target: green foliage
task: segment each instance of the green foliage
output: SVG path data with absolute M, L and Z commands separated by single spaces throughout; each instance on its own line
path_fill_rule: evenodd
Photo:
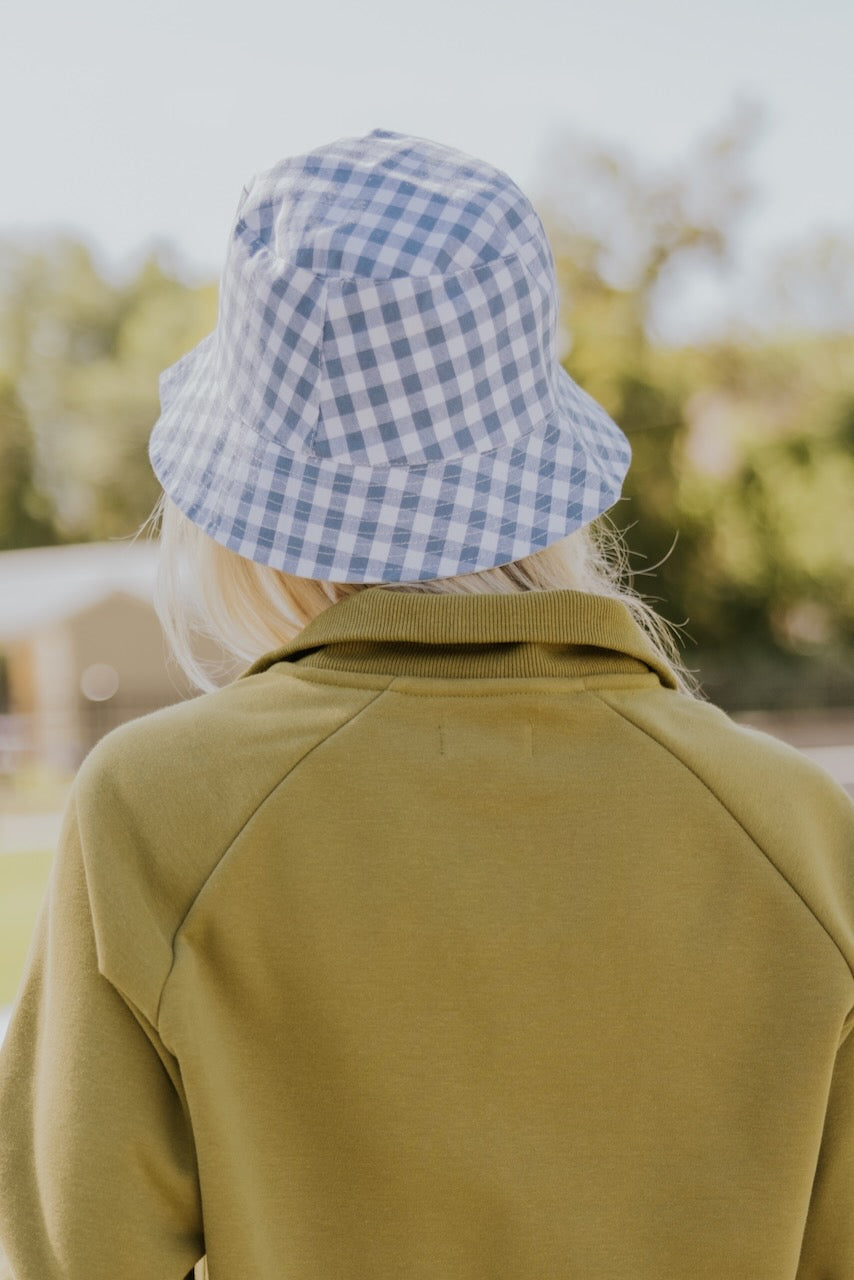
M 189 288 L 151 257 L 128 283 L 111 283 L 99 272 L 86 246 L 64 239 L 35 252 L 7 246 L 2 258 L 3 291 L 0 297 L 0 367 L 26 407 L 36 444 L 42 487 L 52 501 L 54 524 L 65 541 L 121 536 L 133 531 L 151 510 L 159 489 L 147 460 L 147 438 L 159 411 L 158 374 L 211 330 L 216 322 L 216 285 Z
M 733 706 L 796 705 L 854 698 L 854 334 L 834 332 L 848 264 L 847 297 L 854 293 L 854 255 L 834 241 L 780 262 L 779 294 L 789 305 L 775 313 L 791 329 L 792 298 L 811 299 L 813 331 L 667 348 L 655 339 L 657 306 L 700 262 L 725 261 L 751 191 L 743 171 L 757 123 L 747 112 L 706 142 L 691 162 L 670 173 L 644 174 L 630 157 L 589 149 L 570 140 L 555 164 L 542 210 L 556 254 L 568 371 L 607 407 L 629 436 L 634 455 L 622 498 L 611 516 L 626 532 L 636 584 L 674 624 L 684 625 L 688 663 L 698 669 L 709 693 Z
M 35 462 L 33 437 L 26 413 L 10 379 L 0 377 L 0 550 L 16 549 L 36 545 L 51 545 L 57 540 L 48 500 L 37 488 L 34 476 Z

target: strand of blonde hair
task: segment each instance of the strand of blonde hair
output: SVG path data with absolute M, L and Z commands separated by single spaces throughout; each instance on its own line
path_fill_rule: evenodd
M 698 683 L 682 662 L 672 628 L 631 585 L 627 550 L 622 536 L 604 516 L 540 550 L 511 563 L 453 577 L 400 583 L 344 583 L 299 577 L 244 558 L 210 538 L 163 493 L 136 536 L 159 531 L 160 551 L 155 598 L 156 609 L 176 662 L 189 681 L 200 691 L 214 691 L 264 654 L 289 642 L 315 617 L 336 602 L 370 586 L 386 591 L 476 594 L 571 589 L 622 601 L 650 640 L 658 656 L 672 668 L 681 691 L 697 696 Z M 205 656 L 198 651 L 201 646 L 217 656 Z

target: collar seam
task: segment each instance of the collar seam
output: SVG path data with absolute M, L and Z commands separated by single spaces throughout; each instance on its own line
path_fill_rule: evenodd
M 408 674 L 364 673 L 335 668 L 294 668 L 292 664 L 285 662 L 273 665 L 281 667 L 280 675 L 309 683 L 330 684 L 354 690 L 372 687 L 407 696 L 434 697 L 496 697 L 525 696 L 545 692 L 555 695 L 597 691 L 603 689 L 658 687 L 669 693 L 656 672 L 610 673 L 574 677 L 568 676 L 417 676 Z M 494 687 L 487 689 L 462 689 L 457 686 L 474 684 L 537 686 L 520 688 Z M 410 687 L 415 683 L 434 686 L 441 685 L 442 689 Z M 355 684 L 348 677 L 360 677 Z M 275 669 L 271 667 L 261 675 Z

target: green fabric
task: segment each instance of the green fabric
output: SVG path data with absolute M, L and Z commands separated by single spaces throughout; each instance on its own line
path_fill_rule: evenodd
M 181 1280 L 205 1250 L 212 1280 L 851 1280 L 854 1272 L 854 808 L 841 788 L 796 752 L 681 694 L 622 605 L 569 591 L 486 596 L 425 596 L 371 588 L 337 604 L 223 690 L 148 716 L 107 735 L 79 770 L 22 991 L 0 1060 L 0 1231 L 16 1280 Z

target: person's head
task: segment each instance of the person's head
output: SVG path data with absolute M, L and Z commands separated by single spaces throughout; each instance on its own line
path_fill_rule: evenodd
M 469 156 L 423 139 L 377 130 L 283 161 L 249 182 L 238 205 L 221 284 L 217 329 L 161 377 L 162 413 L 151 435 L 150 459 L 165 492 L 156 512 L 161 521 L 161 573 L 157 606 L 180 663 L 203 689 L 213 684 L 192 653 L 191 633 L 207 633 L 238 659 L 251 661 L 288 640 L 317 614 L 354 591 L 497 592 L 567 588 L 621 596 L 660 645 L 668 644 L 661 622 L 624 583 L 625 552 L 600 519 L 618 498 L 631 453 L 626 438 L 605 411 L 574 382 L 555 357 L 558 299 L 553 259 L 542 224 L 529 201 L 507 175 Z

